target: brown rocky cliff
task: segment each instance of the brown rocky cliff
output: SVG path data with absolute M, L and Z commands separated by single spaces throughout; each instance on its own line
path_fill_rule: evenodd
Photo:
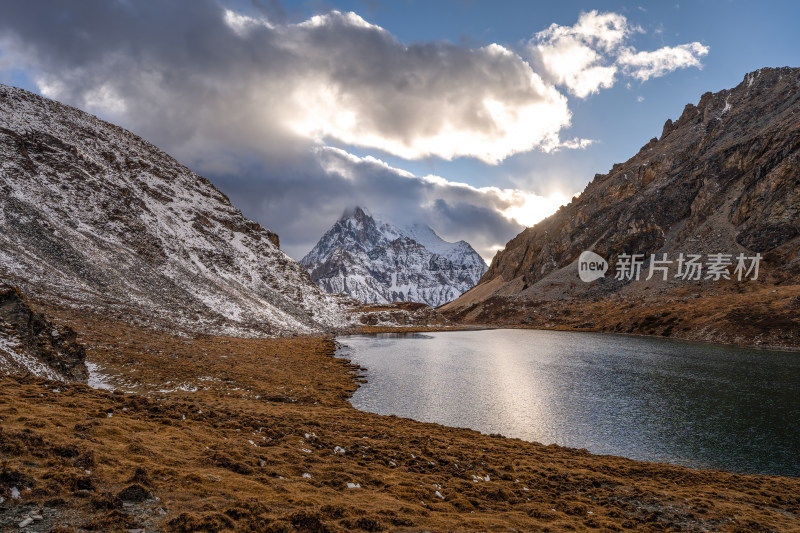
M 660 138 L 653 138 L 625 163 L 614 165 L 608 174 L 597 175 L 580 196 L 548 218 L 519 234 L 497 255 L 477 287 L 443 309 L 454 318 L 475 322 L 513 322 L 521 302 L 575 301 L 576 297 L 594 300 L 614 296 L 645 299 L 686 288 L 679 279 L 651 285 L 613 280 L 616 258 L 620 253 L 668 254 L 674 259 L 680 253 L 762 254 L 762 275 L 757 283 L 778 286 L 798 283 L 800 274 L 800 68 L 767 68 L 748 74 L 736 88 L 702 95 L 697 105 L 688 104 L 677 121 L 667 120 Z M 587 285 L 578 279 L 576 261 L 583 250 L 592 250 L 610 261 L 610 276 Z M 704 280 L 694 287 L 692 297 L 734 288 Z

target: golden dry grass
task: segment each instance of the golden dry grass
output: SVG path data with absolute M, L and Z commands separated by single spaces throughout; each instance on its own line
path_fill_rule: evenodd
M 101 365 L 123 391 L 111 393 L 77 385 L 61 385 L 34 378 L 4 377 L 0 383 L 0 449 L 2 456 L 0 527 L 14 527 L 22 513 L 38 507 L 46 519 L 37 526 L 57 531 L 113 531 L 139 527 L 149 531 L 487 531 L 641 530 L 800 531 L 800 480 L 705 471 L 593 455 L 579 451 L 355 411 L 346 400 L 357 385 L 357 368 L 332 356 L 336 343 L 326 338 L 251 340 L 212 337 L 187 339 L 87 317 L 70 320 L 87 345 L 90 360 Z M 131 502 L 123 488 L 138 485 L 157 498 Z M 20 485 L 21 499 L 10 499 L 10 484 Z
M 800 349 L 800 285 L 738 287 L 721 282 L 715 292 L 703 292 L 693 285 L 663 293 L 646 296 L 617 296 L 594 300 L 539 301 L 527 299 L 492 298 L 479 307 L 451 310 L 444 314 L 456 323 L 468 323 L 474 326 L 495 327 L 518 327 L 653 335 L 747 346 L 772 347 L 782 349 Z

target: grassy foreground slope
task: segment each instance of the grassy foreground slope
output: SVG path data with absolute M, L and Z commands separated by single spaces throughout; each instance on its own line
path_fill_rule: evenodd
M 116 393 L 32 378 L 5 376 L 0 383 L 0 450 L 2 454 L 0 529 L 14 528 L 28 516 L 42 517 L 26 527 L 27 531 L 331 531 L 556 531 L 569 530 L 800 531 L 800 480 L 705 471 L 592 455 L 585 452 L 355 411 L 346 400 L 357 386 L 358 368 L 333 357 L 335 342 L 327 338 L 259 339 L 177 337 L 94 318 L 76 319 L 72 312 L 59 318 L 78 330 L 92 361 L 101 365 Z

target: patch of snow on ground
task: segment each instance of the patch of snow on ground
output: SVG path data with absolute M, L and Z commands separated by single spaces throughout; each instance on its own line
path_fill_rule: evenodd
M 183 383 L 175 387 L 171 388 L 158 389 L 158 393 L 171 393 L 179 391 L 188 392 L 192 393 L 196 392 L 200 389 L 193 385 L 187 383 Z
M 108 382 L 109 376 L 99 373 L 102 369 L 98 364 L 87 361 L 85 362 L 89 376 L 87 381 L 87 385 L 92 388 L 112 391 L 116 388 Z

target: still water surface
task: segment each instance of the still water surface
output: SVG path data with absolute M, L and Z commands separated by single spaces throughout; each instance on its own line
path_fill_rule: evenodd
M 585 333 L 530 330 L 492 330 L 480 331 L 341 337 L 339 354 L 366 368 L 368 383 L 361 385 L 350 401 L 356 408 L 374 413 L 389 414 L 540 442 L 587 449 L 594 453 L 740 472 L 800 476 L 800 354 L 742 349 L 669 340 Z

